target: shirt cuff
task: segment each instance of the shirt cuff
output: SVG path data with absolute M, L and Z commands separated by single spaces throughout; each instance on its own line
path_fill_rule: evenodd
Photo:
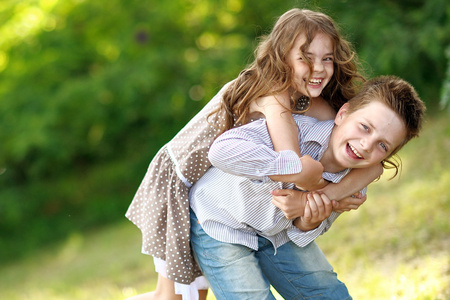
M 265 175 L 269 176 L 272 175 L 283 175 L 300 173 L 302 170 L 302 164 L 300 158 L 294 151 L 290 150 L 283 150 L 278 152 L 278 156 L 273 161 L 269 163 L 267 167 L 264 171 Z
M 287 234 L 290 240 L 300 247 L 304 247 L 313 241 L 319 236 L 328 231 L 332 224 L 337 218 L 340 214 L 333 211 L 330 216 L 326 219 L 316 228 L 312 230 L 308 231 L 303 231 L 299 229 L 292 223 L 291 227 L 287 229 Z

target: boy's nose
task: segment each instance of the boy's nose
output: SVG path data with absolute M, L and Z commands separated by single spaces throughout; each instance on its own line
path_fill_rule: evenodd
M 363 138 L 362 140 L 361 138 L 360 144 L 363 150 L 369 153 L 372 152 L 373 142 L 370 138 Z

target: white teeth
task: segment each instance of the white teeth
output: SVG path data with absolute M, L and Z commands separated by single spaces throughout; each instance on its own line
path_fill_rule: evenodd
M 320 79 L 312 79 L 308 82 L 311 84 L 319 84 L 323 81 Z
M 349 145 L 353 153 L 359 158 L 363 158 L 352 145 Z

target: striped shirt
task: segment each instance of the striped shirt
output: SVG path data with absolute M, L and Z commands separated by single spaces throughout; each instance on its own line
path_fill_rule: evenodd
M 244 245 L 255 250 L 258 249 L 258 235 L 262 236 L 271 241 L 275 249 L 279 247 L 290 240 L 300 247 L 304 247 L 328 230 L 339 214 L 334 212 L 315 229 L 305 232 L 300 230 L 293 225 L 293 221 L 286 218 L 281 210 L 272 204 L 272 196 L 269 192 L 276 189 L 293 189 L 295 184 L 272 181 L 268 176 L 291 174 L 301 172 L 301 162 L 297 154 L 290 150 L 275 152 L 267 127 L 265 119 L 259 119 L 248 124 L 227 131 L 217 138 L 210 148 L 209 159 L 213 165 L 191 189 L 190 194 L 190 204 L 205 232 L 215 239 L 224 242 Z M 315 119 L 306 116 L 293 114 L 294 119 L 299 129 L 299 144 L 302 155 L 309 154 L 314 160 L 320 160 L 327 147 L 334 124 L 333 120 L 320 122 Z M 323 178 L 331 182 L 338 183 L 351 169 L 347 169 L 337 173 L 323 173 Z

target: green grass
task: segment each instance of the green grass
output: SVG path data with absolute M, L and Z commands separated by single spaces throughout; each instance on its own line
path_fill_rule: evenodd
M 400 153 L 404 165 L 401 177 L 388 181 L 389 174 L 369 188 L 369 199 L 358 211 L 347 213 L 339 218 L 328 233 L 321 237 L 317 241 L 343 281 L 347 284 L 354 299 L 379 299 L 400 300 L 422 299 L 439 300 L 450 299 L 450 156 L 450 126 L 446 115 L 427 123 L 421 138 L 412 141 Z M 48 246 L 21 260 L 2 265 L 0 269 L 0 299 L 31 299 L 36 300 L 83 299 L 121 299 L 153 289 L 157 283 L 151 257 L 140 254 L 140 231 L 124 218 L 114 225 L 87 232 L 74 233 L 58 244 Z M 210 292 L 210 299 L 215 299 Z

